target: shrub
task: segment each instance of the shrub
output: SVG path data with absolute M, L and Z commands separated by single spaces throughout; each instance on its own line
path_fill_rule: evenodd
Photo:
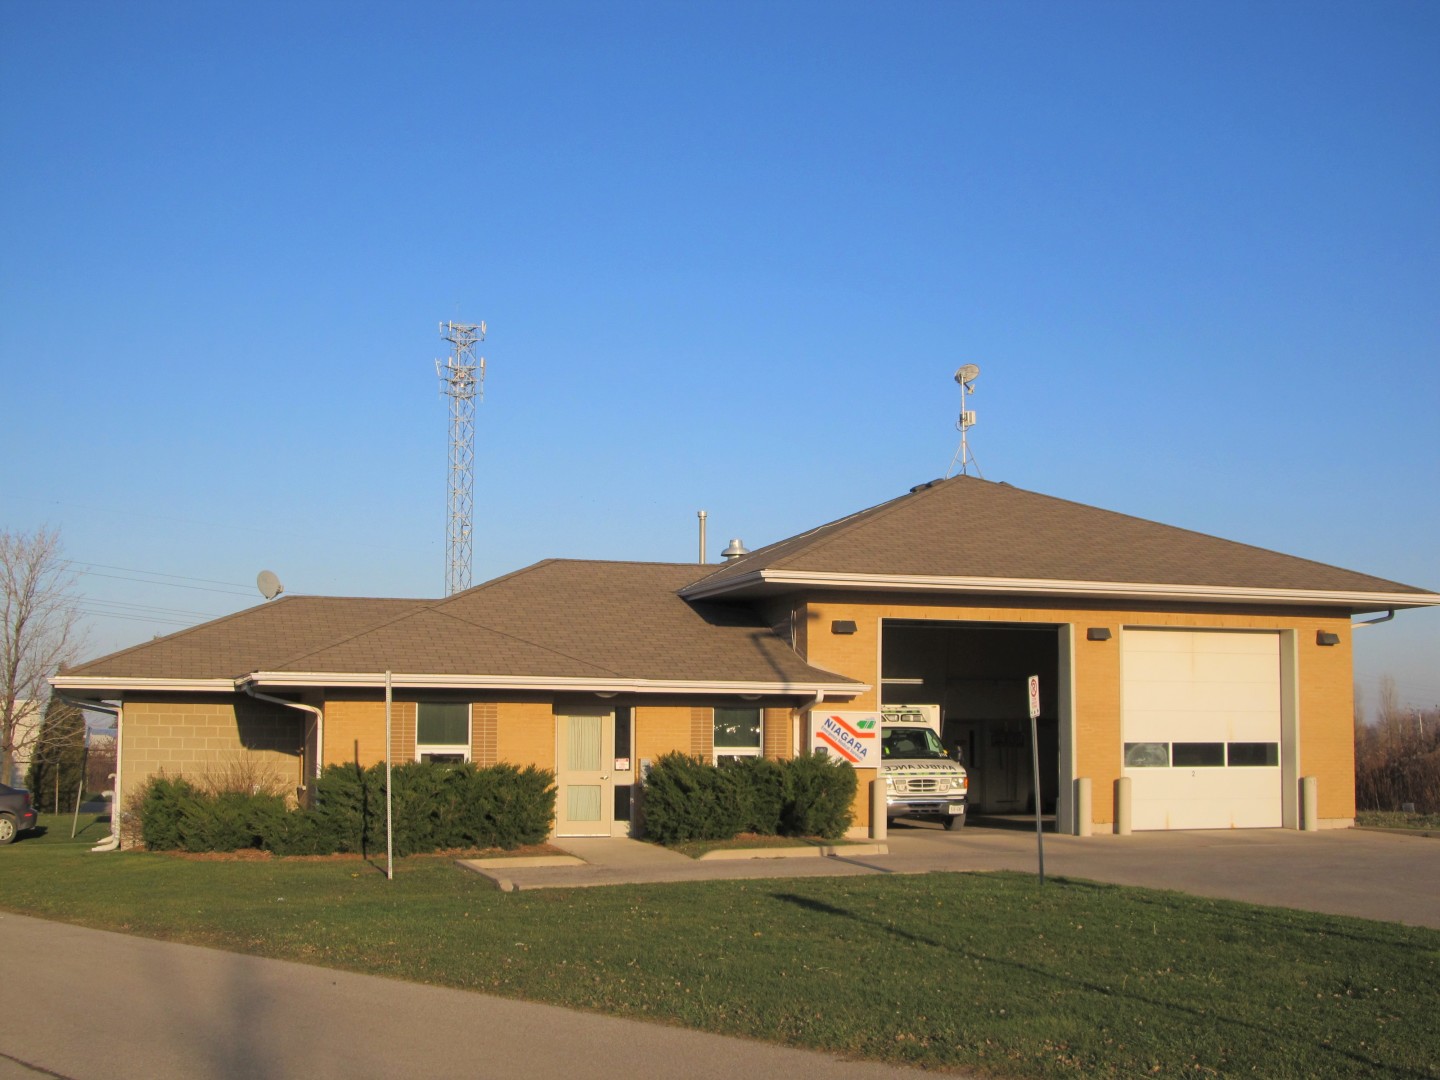
M 645 831 L 659 843 L 672 844 L 689 841 L 730 839 L 745 830 L 769 835 L 841 837 L 851 825 L 857 782 L 855 771 L 847 765 L 817 754 L 781 762 L 756 758 L 727 761 L 717 767 L 681 753 L 670 753 L 655 761 L 645 782 Z
M 786 835 L 815 836 L 831 839 L 841 838 L 853 822 L 853 804 L 858 784 L 854 768 L 819 753 L 797 757 L 785 763 L 784 778 L 784 805 L 781 817 L 781 832 Z
M 185 848 L 184 838 L 190 828 L 189 824 L 198 814 L 199 791 L 183 778 L 170 779 L 162 773 L 151 778 L 143 791 L 139 811 L 142 839 L 148 850 L 180 850 Z
M 646 832 L 661 843 L 670 844 L 694 840 L 729 839 L 741 831 L 743 819 L 734 771 L 725 772 L 697 758 L 673 751 L 657 759 L 651 768 L 645 783 L 644 807 Z
M 255 846 L 283 855 L 347 852 L 368 854 L 385 850 L 385 771 L 382 764 L 365 770 L 352 764 L 327 767 L 314 783 L 311 807 L 289 811 L 279 795 L 230 791 L 206 792 L 183 778 L 154 777 L 142 795 L 140 809 L 144 842 L 153 850 L 228 851 Z M 553 818 L 555 791 L 549 771 L 504 765 L 478 769 L 470 764 L 406 763 L 392 767 L 394 852 L 399 856 L 449 848 L 500 847 L 508 849 L 545 840 Z
M 775 835 L 780 832 L 785 792 L 785 765 L 773 759 L 754 757 L 728 759 L 720 765 L 721 773 L 729 775 L 739 801 L 740 831 L 756 833 L 762 835 Z

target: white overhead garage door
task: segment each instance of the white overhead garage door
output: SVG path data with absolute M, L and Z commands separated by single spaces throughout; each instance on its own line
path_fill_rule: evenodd
M 1280 827 L 1282 814 L 1280 662 L 1278 633 L 1126 629 L 1122 633 L 1122 689 L 1123 775 L 1131 779 L 1132 829 L 1141 830 Z

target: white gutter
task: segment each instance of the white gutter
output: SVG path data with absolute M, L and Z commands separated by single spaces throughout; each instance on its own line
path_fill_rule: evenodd
M 234 679 L 115 678 L 111 677 L 55 675 L 49 681 L 56 690 L 77 692 L 89 690 L 103 692 L 123 690 L 187 693 L 187 692 L 232 693 L 236 690 Z
M 802 723 L 808 719 L 813 710 L 825 700 L 825 690 L 817 689 L 813 700 L 797 707 L 796 712 L 797 720 Z M 799 751 L 798 745 L 792 748 L 793 752 L 798 755 Z M 799 730 L 797 726 L 797 739 L 799 736 Z
M 678 693 L 755 694 L 759 695 L 823 693 L 854 696 L 872 689 L 866 684 L 841 680 L 833 683 L 801 682 L 732 682 L 718 681 L 573 678 L 551 678 L 528 676 L 454 675 L 397 672 L 393 674 L 393 685 L 423 689 L 469 689 L 654 694 Z M 258 671 L 237 680 L 236 686 L 249 692 L 250 686 L 297 687 L 382 688 L 385 681 L 384 673 L 293 672 Z
M 1072 580 L 971 577 L 942 577 L 923 575 L 870 575 L 821 572 L 764 570 L 708 584 L 703 580 L 679 592 L 685 599 L 702 599 L 759 586 L 789 586 L 819 589 L 1038 595 L 1155 600 L 1246 602 L 1357 607 L 1364 610 L 1440 605 L 1440 594 L 1317 590 L 1134 582 L 1103 582 Z
M 314 728 L 316 735 L 315 777 L 319 776 L 322 769 L 323 755 L 323 711 L 319 708 L 305 703 L 291 701 L 258 692 L 248 680 L 240 680 L 237 687 L 251 697 L 263 701 L 311 713 L 314 718 Z

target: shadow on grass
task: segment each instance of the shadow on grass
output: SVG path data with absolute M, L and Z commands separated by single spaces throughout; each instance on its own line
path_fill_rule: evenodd
M 961 948 L 810 897 L 779 892 L 769 894 L 776 900 L 796 906 L 812 913 L 850 920 L 870 929 L 904 941 L 936 948 L 966 959 L 1003 966 L 1047 980 L 1113 998 L 1128 1000 L 1176 1014 L 1188 1021 L 1210 1023 L 1218 1019 L 1228 1024 L 1279 1040 L 1283 1035 L 1276 1028 L 1233 1016 L 1226 1016 L 1194 1007 L 1161 1001 L 1151 997 L 1058 973 L 1040 966 Z M 1322 1046 L 1326 1051 L 1367 1069 L 1396 1076 L 1427 1078 L 1434 1075 L 1427 1070 L 1401 1067 L 1334 1046 Z M 1089 890 L 1097 884 L 1089 882 L 1073 882 L 1064 877 L 1051 879 L 1054 884 Z

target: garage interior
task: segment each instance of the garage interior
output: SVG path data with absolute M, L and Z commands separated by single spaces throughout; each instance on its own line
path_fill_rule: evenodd
M 1056 625 L 884 620 L 881 638 L 881 704 L 938 704 L 942 712 L 942 740 L 948 750 L 959 748 L 969 777 L 970 815 L 1002 821 L 1007 816 L 1034 814 L 1034 790 L 1026 680 L 1032 675 L 1040 676 L 1041 710 L 1038 725 L 1041 813 L 1054 818 L 1060 784 L 1060 683 L 1062 627 Z

